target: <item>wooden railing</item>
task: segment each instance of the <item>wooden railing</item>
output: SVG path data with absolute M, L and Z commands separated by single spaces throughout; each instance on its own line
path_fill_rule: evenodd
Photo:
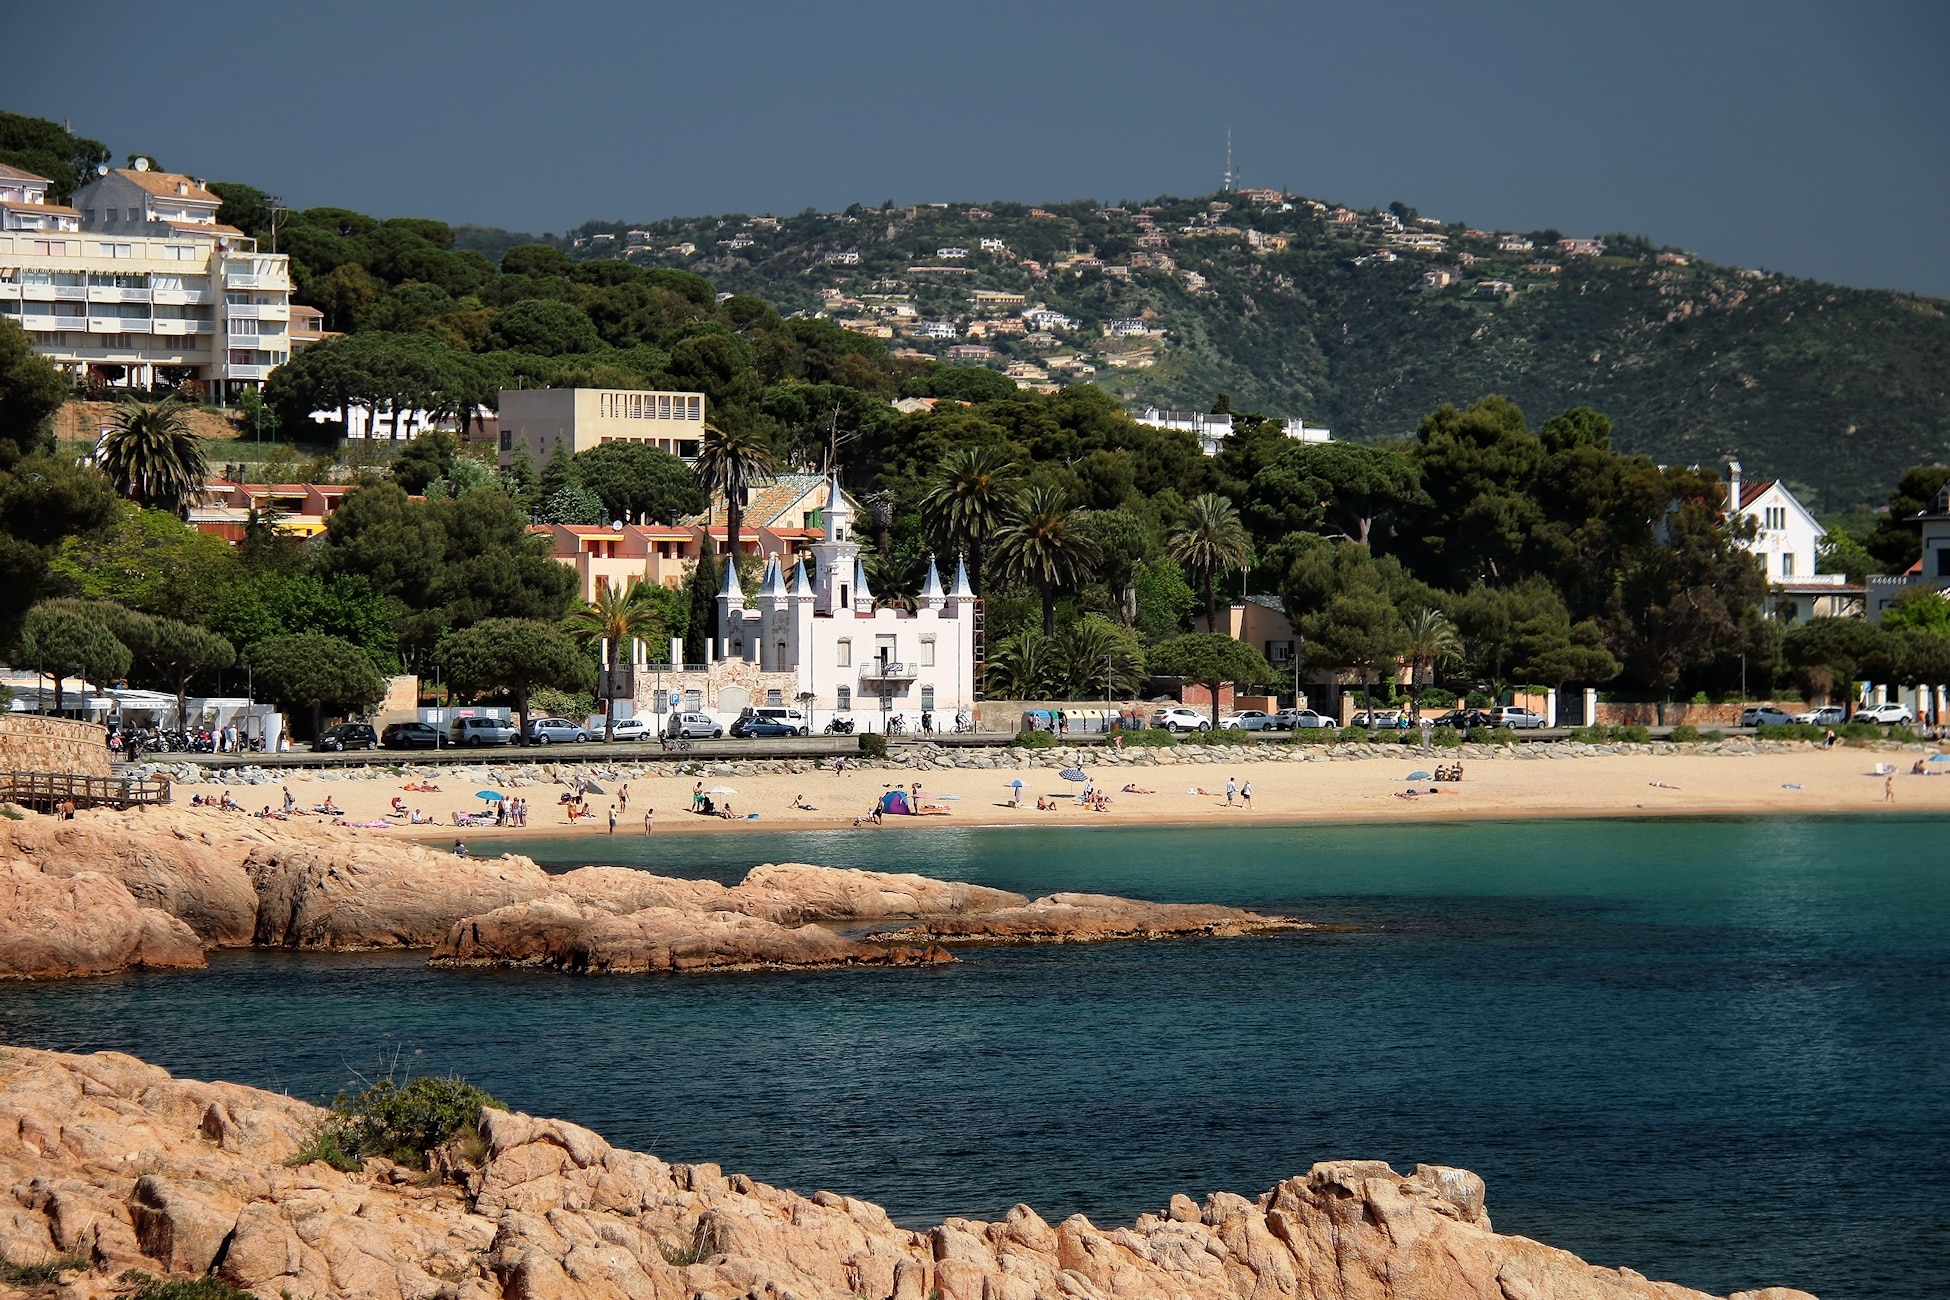
M 11 772 L 0 776 L 0 800 L 51 812 L 71 801 L 76 808 L 101 807 L 123 808 L 165 804 L 171 802 L 170 785 L 168 781 L 41 772 Z

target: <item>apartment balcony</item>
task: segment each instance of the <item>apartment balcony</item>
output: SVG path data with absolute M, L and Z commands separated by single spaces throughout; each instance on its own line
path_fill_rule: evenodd
M 29 331 L 54 332 L 78 327 L 80 323 L 74 318 L 28 313 L 19 318 L 22 328 Z
M 136 319 L 117 317 L 89 317 L 87 324 L 88 332 L 96 334 L 146 334 L 151 332 L 152 321 L 147 318 Z
M 151 291 L 147 288 L 131 288 L 91 286 L 87 289 L 87 301 L 94 303 L 147 303 L 151 301 Z
M 263 380 L 269 377 L 274 367 L 268 366 L 245 365 L 229 364 L 224 367 L 225 378 L 240 380 Z
M 919 664 L 875 659 L 861 666 L 859 677 L 861 682 L 883 682 L 887 683 L 910 682 L 919 677 Z
M 64 301 L 85 301 L 87 291 L 85 286 L 51 285 L 53 299 Z
M 171 336 L 185 336 L 214 333 L 214 328 L 211 322 L 203 321 L 159 318 L 151 322 L 153 334 Z
M 153 303 L 167 305 L 206 305 L 214 302 L 214 293 L 207 289 L 165 289 L 157 288 L 150 291 Z
M 23 296 L 23 286 L 16 282 L 0 281 L 0 299 L 11 300 L 20 300 Z
M 227 268 L 224 272 L 224 283 L 226 287 L 235 289 L 244 288 L 272 287 L 268 282 L 271 277 L 260 277 L 252 273 L 233 271 Z

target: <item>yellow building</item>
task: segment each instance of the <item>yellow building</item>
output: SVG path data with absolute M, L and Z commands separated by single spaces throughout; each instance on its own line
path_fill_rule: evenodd
M 499 395 L 500 464 L 511 465 L 517 452 L 525 450 L 538 469 L 560 450 L 572 455 L 608 442 L 622 441 L 646 443 L 687 460 L 695 458 L 707 415 L 704 394 L 695 392 L 580 389 L 502 389 Z

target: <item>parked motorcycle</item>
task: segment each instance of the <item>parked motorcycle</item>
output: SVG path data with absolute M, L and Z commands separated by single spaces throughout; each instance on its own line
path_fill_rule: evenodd
M 825 734 L 832 735 L 836 734 L 843 735 L 853 734 L 855 730 L 855 723 L 849 719 L 832 719 L 823 729 Z

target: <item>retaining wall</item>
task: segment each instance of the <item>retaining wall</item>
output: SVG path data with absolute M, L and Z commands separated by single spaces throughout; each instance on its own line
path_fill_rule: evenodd
M 65 719 L 8 713 L 0 716 L 0 768 L 9 771 L 64 773 L 106 777 L 110 775 L 110 759 L 104 729 L 96 724 Z

